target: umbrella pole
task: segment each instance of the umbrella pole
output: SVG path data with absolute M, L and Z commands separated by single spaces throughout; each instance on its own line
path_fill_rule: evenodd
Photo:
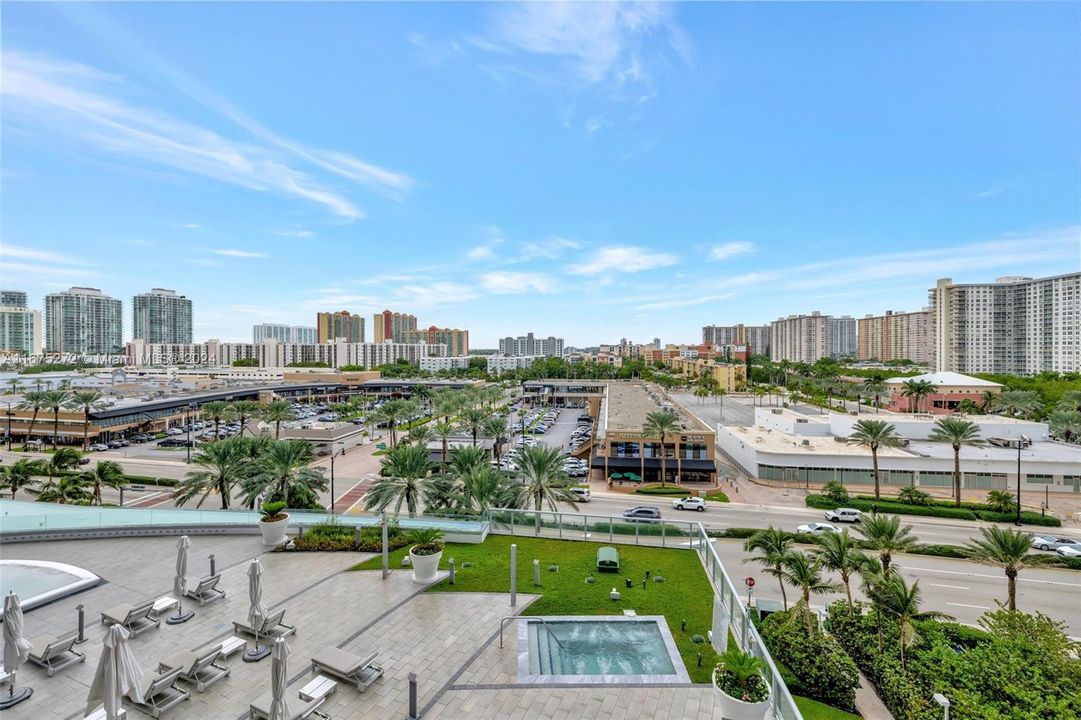
M 182 612 L 182 602 L 178 597 L 175 614 L 171 615 L 166 618 L 166 623 L 169 625 L 174 625 L 186 622 L 194 616 L 194 612 L 190 610 L 186 612 Z
M 10 675 L 10 686 L 8 695 L 0 700 L 0 710 L 6 710 L 16 705 L 29 698 L 33 693 L 33 689 L 29 687 L 23 687 L 16 691 L 15 684 L 15 674 L 13 671 Z
M 245 652 L 242 661 L 250 663 L 257 662 L 270 655 L 271 651 L 270 646 L 264 645 L 260 645 L 258 632 L 254 633 L 255 640 L 255 644 L 253 648 Z

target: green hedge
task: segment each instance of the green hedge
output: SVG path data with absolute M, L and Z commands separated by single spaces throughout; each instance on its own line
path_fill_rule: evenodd
M 651 495 L 657 495 L 678 496 L 682 497 L 696 494 L 680 487 L 666 486 L 661 486 L 649 486 L 640 488 L 634 491 L 636 494 Z
M 853 497 L 843 503 L 832 500 L 822 495 L 812 494 L 805 499 L 806 506 L 819 509 L 835 509 L 839 507 L 851 507 L 868 513 L 874 505 L 878 512 L 922 516 L 940 517 L 953 519 L 972 520 L 980 519 L 991 522 L 1013 522 L 1016 513 L 1003 513 L 994 511 L 975 503 L 965 503 L 959 508 L 951 504 L 934 503 L 930 505 L 912 505 L 884 499 L 876 502 L 863 496 Z M 1052 516 L 1044 516 L 1032 511 L 1021 511 L 1022 522 L 1029 524 L 1052 527 L 1062 526 L 1061 520 Z
M 806 611 L 794 609 L 787 612 L 770 614 L 763 624 L 762 637 L 772 656 L 784 664 L 786 668 L 798 681 L 797 686 L 802 694 L 835 707 L 847 710 L 855 710 L 855 696 L 859 681 L 859 673 L 854 662 L 831 636 L 817 630 L 808 628 L 802 613 Z

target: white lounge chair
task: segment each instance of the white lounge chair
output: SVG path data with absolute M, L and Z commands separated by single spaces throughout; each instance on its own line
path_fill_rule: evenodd
M 220 643 L 212 647 L 194 652 L 190 651 L 179 653 L 159 663 L 159 673 L 179 667 L 181 671 L 179 678 L 193 685 L 197 692 L 202 692 L 216 682 L 230 675 L 230 668 L 219 665 L 215 662 L 220 657 L 222 645 Z
M 383 667 L 376 662 L 379 654 L 373 653 L 365 657 L 358 656 L 338 648 L 327 648 L 320 651 L 312 658 L 311 665 L 314 673 L 325 672 L 355 685 L 358 691 L 363 692 L 369 688 L 384 672 Z
M 326 702 L 325 696 L 310 701 L 296 700 L 291 700 L 289 704 L 290 715 L 288 720 L 304 720 L 314 715 L 325 720 L 330 720 L 330 716 L 317 710 Z M 249 719 L 254 720 L 269 720 L 269 710 L 272 700 L 272 694 L 268 692 L 249 705 Z
M 155 718 L 159 718 L 161 714 L 184 700 L 190 699 L 191 694 L 176 685 L 183 668 L 177 667 L 161 673 L 144 672 L 140 688 L 143 699 L 142 703 L 131 700 L 135 705 Z
M 273 640 L 279 637 L 286 637 L 296 632 L 296 627 L 284 624 L 283 620 L 286 609 L 282 609 L 268 615 L 260 627 L 254 628 L 250 626 L 246 619 L 241 621 L 233 621 L 235 633 L 245 633 L 263 639 Z
M 69 637 L 64 639 L 56 639 L 51 636 L 42 636 L 32 639 L 28 659 L 33 663 L 45 669 L 49 677 L 53 677 L 56 673 L 73 664 L 85 661 L 85 655 L 72 649 L 78 638 L 75 634 Z
M 221 578 L 220 573 L 201 579 L 187 578 L 184 595 L 189 598 L 198 600 L 201 607 L 216 600 L 223 599 L 226 595 L 225 591 L 218 589 L 217 586 Z
M 105 611 L 101 614 L 101 622 L 107 626 L 117 624 L 127 629 L 132 637 L 147 629 L 160 627 L 161 619 L 153 616 L 154 600 L 149 600 L 136 605 L 128 604 L 122 604 Z

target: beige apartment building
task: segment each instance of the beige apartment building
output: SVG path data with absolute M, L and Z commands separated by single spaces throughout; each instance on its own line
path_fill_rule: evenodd
M 317 313 L 317 343 L 325 343 L 340 339 L 350 343 L 363 343 L 365 339 L 365 320 L 362 316 L 353 314 L 345 310 L 337 312 L 323 312 Z
M 400 343 L 413 341 L 405 339 L 406 334 L 417 330 L 417 318 L 409 314 L 385 310 L 380 313 L 376 313 L 373 317 L 373 341 L 378 343 L 383 342 L 393 342 Z
M 712 376 L 717 384 L 717 389 L 730 393 L 740 390 L 745 386 L 746 380 L 745 366 L 741 364 L 731 364 L 717 363 L 709 359 L 685 357 L 672 357 L 667 360 L 668 366 L 674 370 L 684 373 L 687 377 L 696 378 L 705 372 Z
M 451 328 L 441 328 L 432 326 L 428 328 L 403 332 L 403 342 L 409 344 L 424 343 L 431 346 L 446 345 L 446 356 L 458 357 L 467 356 L 469 352 L 469 331 Z
M 862 361 L 871 360 L 887 361 L 907 359 L 919 364 L 930 364 L 933 339 L 933 328 L 932 315 L 929 309 L 914 312 L 903 312 L 887 311 L 884 315 L 876 316 L 868 315 L 858 321 L 858 334 L 857 359 Z
M 773 321 L 771 325 L 771 349 L 770 356 L 773 361 L 781 361 L 813 363 L 821 358 L 829 356 L 831 347 L 830 317 L 816 311 L 808 315 L 793 315 Z

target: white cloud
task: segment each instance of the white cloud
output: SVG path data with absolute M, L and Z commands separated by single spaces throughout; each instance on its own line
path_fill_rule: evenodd
M 474 247 L 467 253 L 467 257 L 473 260 L 484 260 L 491 259 L 494 255 L 494 251 L 491 244 L 483 244 Z
M 379 167 L 341 152 L 306 148 L 276 135 L 223 100 L 189 82 L 180 82 L 186 93 L 224 114 L 256 137 L 254 142 L 235 140 L 167 114 L 131 104 L 117 94 L 124 86 L 117 80 L 84 65 L 67 63 L 8 50 L 3 53 L 4 79 L 2 88 L 6 116 L 35 131 L 72 137 L 88 147 L 173 168 L 250 189 L 308 200 L 349 221 L 365 216 L 350 199 L 329 188 L 292 163 L 297 160 L 382 193 L 400 197 L 414 183 L 407 175 Z M 194 222 L 183 225 L 195 229 Z
M 678 262 L 677 256 L 668 253 L 654 252 L 635 246 L 611 246 L 601 248 L 594 252 L 591 257 L 580 264 L 569 266 L 569 272 L 581 275 L 594 275 L 613 272 L 633 273 L 672 265 Z
M 313 237 L 314 233 L 309 230 L 285 230 L 281 231 L 271 231 L 271 234 L 281 237 L 304 239 Z
M 734 241 L 711 247 L 711 258 L 714 260 L 723 260 L 737 255 L 751 253 L 756 249 L 753 243 L 744 241 Z
M 82 268 L 58 267 L 51 265 L 40 265 L 32 263 L 11 262 L 4 260 L 3 267 L 5 273 L 20 274 L 20 283 L 28 280 L 40 284 L 41 280 L 35 278 L 39 276 L 56 279 L 63 278 L 81 279 L 97 276 L 96 272 Z
M 32 260 L 65 265 L 87 265 L 88 263 L 76 257 L 59 253 L 4 242 L 0 247 L 0 257 L 15 258 L 26 260 Z
M 678 300 L 671 300 L 661 301 L 643 304 L 636 307 L 639 310 L 654 310 L 669 309 L 694 306 L 727 299 L 735 296 L 735 293 L 705 295 Z
M 525 261 L 538 258 L 557 259 L 567 250 L 577 249 L 581 247 L 580 243 L 572 240 L 557 236 L 539 242 L 526 242 L 522 247 L 521 260 Z
M 195 223 L 180 223 L 179 226 L 184 228 L 191 229 L 202 229 L 203 227 L 202 225 Z
M 546 294 L 554 292 L 555 286 L 551 277 L 541 273 L 534 273 L 499 271 L 494 271 L 481 275 L 481 284 L 487 290 L 495 294 L 523 294 L 533 292 Z
M 264 258 L 268 256 L 264 253 L 248 251 L 237 249 L 206 249 L 205 251 L 209 253 L 221 256 L 237 258 Z

